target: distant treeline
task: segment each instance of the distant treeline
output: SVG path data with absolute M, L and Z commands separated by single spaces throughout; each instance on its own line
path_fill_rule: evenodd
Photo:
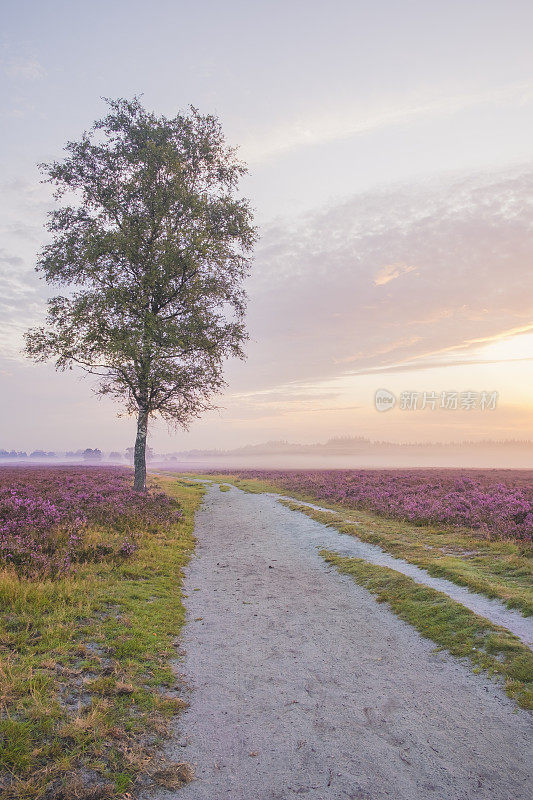
M 133 458 L 133 448 L 129 447 L 124 452 L 112 451 L 106 455 L 98 448 L 89 448 L 63 452 L 47 451 L 38 449 L 31 452 L 0 449 L 0 459 L 56 459 L 61 460 L 66 459 L 94 461 L 100 461 L 105 457 L 113 461 L 131 461 Z M 153 458 L 154 454 L 151 448 L 146 448 L 150 451 L 147 458 Z
M 531 440 L 508 439 L 504 440 L 465 440 L 458 442 L 406 442 L 374 441 L 364 437 L 336 437 L 323 442 L 309 444 L 295 443 L 283 440 L 260 443 L 227 450 L 221 449 L 195 449 L 164 454 L 156 454 L 152 448 L 147 448 L 147 460 L 170 461 L 180 459 L 238 456 L 277 455 L 352 455 L 377 453 L 420 452 L 435 450 L 442 452 L 451 452 L 458 449 L 473 451 L 501 449 L 524 450 L 531 449 L 533 445 Z M 29 453 L 22 451 L 0 449 L 0 459 L 73 459 L 91 461 L 100 461 L 104 458 L 113 461 L 133 461 L 133 448 L 129 447 L 124 452 L 112 451 L 106 455 L 99 448 L 89 448 L 63 452 L 47 452 L 43 450 L 35 450 Z
M 83 458 L 89 460 L 101 460 L 103 457 L 102 451 L 97 448 L 94 449 L 88 448 L 84 450 L 70 451 L 58 454 L 54 451 L 34 450 L 28 454 L 26 451 L 20 451 L 0 449 L 0 458 L 9 459 L 9 458 L 20 459 L 30 458 L 37 459 L 48 459 L 61 457 L 70 458 Z M 121 453 L 110 453 L 109 458 L 115 457 L 122 458 Z
M 524 449 L 531 448 L 533 444 L 530 440 L 518 440 L 514 439 L 502 440 L 466 440 L 458 442 L 406 442 L 374 441 L 364 437 L 346 437 L 334 437 L 325 442 L 319 442 L 310 444 L 294 443 L 285 440 L 273 441 L 227 450 L 220 449 L 183 451 L 169 454 L 171 458 L 187 458 L 265 455 L 338 455 L 354 455 L 381 452 L 400 452 L 427 451 L 437 449 L 443 451 L 453 451 L 458 448 L 472 450 L 495 449 Z

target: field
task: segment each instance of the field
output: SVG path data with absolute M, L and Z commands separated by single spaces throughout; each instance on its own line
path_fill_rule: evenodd
M 132 475 L 126 470 L 91 468 L 0 469 L 0 789 L 3 798 L 120 798 L 134 786 L 152 781 L 173 788 L 192 778 L 189 765 L 165 761 L 159 750 L 172 716 L 186 705 L 177 679 L 170 665 L 184 618 L 181 590 L 182 570 L 192 550 L 193 513 L 201 499 L 202 489 L 173 483 L 166 493 L 155 486 L 144 496 L 134 494 L 129 487 Z
M 247 470 L 237 473 L 223 472 L 212 475 L 213 479 L 233 483 L 240 488 L 253 492 L 279 492 L 299 500 L 315 502 L 330 510 L 328 512 L 289 502 L 290 507 L 326 524 L 380 547 L 391 554 L 425 569 L 433 576 L 445 578 L 491 598 L 498 598 L 511 608 L 517 608 L 525 615 L 533 615 L 531 519 L 531 473 L 526 471 L 495 471 L 479 472 L 422 470 L 404 471 L 278 471 Z
M 171 761 L 163 753 L 162 743 L 172 731 L 172 717 L 189 704 L 188 688 L 173 666 L 185 616 L 182 574 L 194 547 L 193 521 L 205 489 L 181 476 L 153 477 L 146 495 L 132 492 L 130 471 L 116 468 L 0 468 L 0 792 L 4 800 L 127 800 L 155 784 L 174 791 L 193 779 L 198 754 L 184 749 L 183 761 Z M 255 651 L 263 647 L 265 664 L 271 657 L 271 601 L 278 596 L 274 629 L 288 635 L 271 668 L 287 677 L 286 648 L 292 663 L 300 651 L 294 649 L 294 631 L 307 631 L 308 597 L 316 579 L 323 583 L 323 608 L 314 621 L 325 647 L 311 650 L 333 657 L 325 672 L 319 669 L 321 686 L 336 667 L 330 638 L 340 618 L 328 622 L 329 590 L 343 598 L 344 630 L 357 631 L 362 606 L 368 615 L 367 635 L 373 635 L 378 604 L 352 606 L 352 596 L 293 547 L 284 550 L 303 515 L 382 547 L 390 553 L 530 614 L 533 610 L 531 595 L 531 491 L 528 473 L 273 471 L 251 471 L 211 476 L 216 482 L 200 526 L 204 549 L 189 587 L 188 611 L 193 610 L 188 647 L 198 650 L 197 661 L 232 685 L 245 645 L 237 637 L 256 637 L 245 682 L 264 686 L 264 674 L 256 676 Z M 328 564 L 346 574 L 422 635 L 477 670 L 493 675 L 518 705 L 531 709 L 531 651 L 513 635 L 432 589 L 424 588 L 398 573 L 329 551 L 321 554 Z M 396 669 L 397 651 L 407 637 L 387 617 L 367 643 L 374 663 Z M 224 720 L 214 730 L 211 705 L 203 703 L 199 717 L 188 714 L 189 724 L 204 724 L 214 737 L 224 736 Z M 231 651 L 233 641 L 239 653 L 227 675 L 209 661 Z M 390 692 L 387 673 L 376 666 L 369 691 Z M 277 499 L 252 497 L 270 490 L 286 494 L 283 522 L 276 516 Z M 396 642 L 393 654 L 383 654 L 382 624 Z M 356 671 L 361 653 L 339 634 Z M 394 702 L 410 703 L 411 689 L 396 685 Z M 208 646 L 193 633 L 205 624 L 212 638 Z M 406 681 L 414 680 L 408 647 L 403 667 Z M 444 697 L 455 691 L 451 669 Z M 421 647 L 419 660 L 428 656 L 417 638 L 409 647 Z M 277 719 L 277 710 L 270 709 L 266 727 Z M 302 675 L 307 675 L 309 652 L 302 660 Z M 246 490 L 247 495 L 230 490 L 229 483 Z M 259 738 L 265 723 L 262 719 L 253 735 Z M 302 502 L 312 500 L 324 508 L 312 508 Z M 464 691 L 460 705 L 472 699 Z M 300 686 L 299 666 L 293 680 Z M 431 658 L 424 666 L 432 674 Z M 255 760 L 256 747 L 247 748 Z M 214 689 L 206 678 L 206 692 Z
M 488 538 L 512 539 L 531 542 L 533 538 L 533 472 L 524 470 L 283 470 L 242 470 L 232 473 L 242 480 L 251 479 L 259 480 L 294 494 L 309 496 L 351 508 L 364 509 L 407 522 L 422 525 L 444 525 L 475 530 Z

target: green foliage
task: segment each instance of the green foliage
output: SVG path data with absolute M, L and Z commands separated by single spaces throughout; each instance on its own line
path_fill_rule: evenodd
M 100 378 L 98 392 L 111 394 L 125 403 L 127 410 L 160 415 L 170 422 L 184 426 L 212 405 L 210 398 L 223 387 L 222 362 L 229 356 L 243 357 L 245 294 L 241 284 L 249 271 L 250 255 L 256 237 L 249 202 L 236 196 L 239 179 L 246 170 L 224 139 L 218 119 L 193 109 L 170 119 L 149 114 L 137 99 L 109 101 L 110 113 L 79 140 L 68 144 L 65 160 L 41 166 L 49 182 L 57 188 L 56 199 L 67 197 L 70 203 L 51 212 L 48 228 L 53 240 L 43 250 L 37 268 L 49 283 L 69 288 L 69 292 L 50 299 L 46 326 L 27 332 L 26 353 L 36 361 L 54 359 L 59 370 L 78 366 Z M 146 438 L 146 419 L 142 431 Z

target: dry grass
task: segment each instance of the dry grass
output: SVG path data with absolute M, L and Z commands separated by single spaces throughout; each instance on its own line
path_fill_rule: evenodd
M 176 786 L 186 783 L 187 766 L 162 760 L 159 747 L 168 730 L 171 717 L 188 704 L 178 693 L 184 690 L 170 665 L 185 616 L 181 592 L 182 571 L 193 549 L 193 516 L 203 494 L 202 487 L 161 478 L 160 484 L 182 503 L 185 518 L 173 529 L 142 536 L 137 554 L 122 564 L 90 563 L 81 565 L 76 573 L 60 580 L 29 581 L 7 570 L 0 571 L 0 792 L 3 800 L 102 800 L 128 796 L 140 779 L 158 781 L 159 772 Z

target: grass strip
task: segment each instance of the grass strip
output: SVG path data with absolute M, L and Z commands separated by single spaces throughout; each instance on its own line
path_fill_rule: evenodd
M 363 541 L 377 545 L 390 554 L 423 568 L 432 576 L 444 578 L 487 597 L 501 600 L 507 607 L 520 610 L 525 616 L 533 615 L 533 547 L 530 543 L 511 540 L 491 540 L 474 530 L 449 527 L 411 524 L 395 518 L 389 518 L 374 512 L 327 501 L 318 496 L 289 493 L 282 486 L 266 480 L 215 473 L 201 476 L 216 482 L 224 481 L 250 493 L 279 493 L 298 500 L 318 504 L 337 513 L 325 512 L 289 501 L 280 501 L 293 510 L 297 510 L 324 524 L 330 525 L 347 534 L 354 535 Z
M 520 706 L 529 709 L 533 708 L 533 653 L 516 637 L 504 628 L 495 625 L 466 608 L 446 595 L 431 588 L 420 585 L 410 578 L 390 568 L 368 564 L 364 560 L 342 556 L 324 549 L 321 553 L 326 562 L 336 567 L 340 573 L 348 575 L 378 598 L 378 602 L 385 602 L 397 616 L 412 625 L 425 637 L 431 640 L 454 656 L 469 659 L 476 672 L 484 671 L 503 680 L 506 692 Z
M 166 761 L 158 748 L 168 734 L 171 717 L 188 704 L 181 696 L 183 689 L 171 666 L 185 616 L 181 588 L 183 570 L 193 550 L 193 518 L 205 490 L 200 486 L 158 478 L 158 485 L 180 501 L 184 514 L 182 521 L 171 529 L 140 537 L 138 552 L 124 563 L 91 563 L 80 565 L 77 572 L 60 580 L 24 581 L 7 569 L 0 571 L 0 794 L 4 800 L 62 800 L 124 797 L 134 787 L 154 782 L 172 789 L 192 779 L 191 766 Z
M 526 616 L 533 614 L 533 594 L 531 549 L 511 541 L 489 541 L 465 532 L 431 527 L 414 526 L 400 521 L 387 519 L 365 511 L 334 513 L 313 509 L 289 500 L 281 502 L 288 507 L 336 529 L 343 533 L 353 535 L 365 542 L 377 545 L 390 554 L 425 569 L 433 577 L 444 578 L 490 598 L 500 599 L 510 608 L 518 609 Z

